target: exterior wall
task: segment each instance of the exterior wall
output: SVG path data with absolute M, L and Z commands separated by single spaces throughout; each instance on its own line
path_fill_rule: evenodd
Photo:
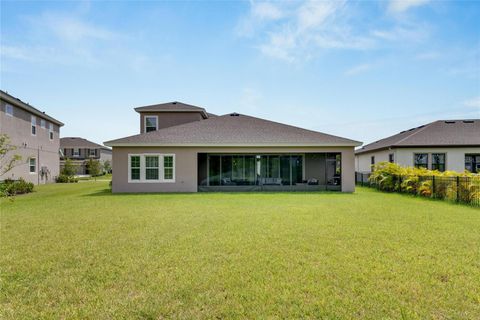
M 14 179 L 22 178 L 35 184 L 40 184 L 54 182 L 59 173 L 59 149 L 60 145 L 59 136 L 59 126 L 53 123 L 54 135 L 53 140 L 49 140 L 49 131 L 48 126 L 49 122 L 46 118 L 46 128 L 41 128 L 41 118 L 35 115 L 37 123 L 37 131 L 35 137 L 31 133 L 31 114 L 23 109 L 13 105 L 13 116 L 10 116 L 5 113 L 5 101 L 0 100 L 0 133 L 9 135 L 11 145 L 16 146 L 16 150 L 10 152 L 10 155 L 18 154 L 23 158 L 16 167 L 0 178 L 1 179 L 11 178 Z M 37 173 L 29 173 L 29 158 L 33 157 L 37 159 Z M 43 177 L 40 173 L 41 167 L 46 167 L 48 174 Z
M 405 167 L 410 167 L 414 166 L 414 153 L 429 153 L 428 166 L 431 169 L 432 153 L 446 153 L 446 170 L 452 171 L 463 172 L 465 169 L 465 154 L 480 154 L 480 147 L 474 148 L 475 147 L 465 148 L 430 148 L 397 148 L 390 150 L 386 150 L 358 155 L 356 155 L 356 171 L 361 172 L 371 172 L 370 163 L 370 157 L 375 154 L 376 163 L 384 161 L 388 161 L 388 154 L 394 153 L 394 162 Z
M 198 188 L 198 153 L 237 153 L 241 154 L 256 153 L 311 153 L 336 152 L 342 154 L 342 192 L 354 192 L 355 188 L 354 175 L 354 152 L 353 147 L 331 147 L 318 148 L 284 147 L 280 148 L 266 147 L 246 148 L 248 147 L 233 147 L 229 148 L 223 147 L 203 147 L 199 148 L 187 147 L 113 147 L 113 166 L 112 189 L 113 193 L 138 192 L 197 192 Z M 159 183 L 128 183 L 128 154 L 152 153 L 175 154 L 175 182 Z
M 363 154 L 357 155 L 355 157 L 355 168 L 356 172 L 369 173 L 371 172 L 371 157 L 374 156 L 375 158 L 375 164 L 382 162 L 389 162 L 389 155 L 393 153 L 395 160 L 397 157 L 396 150 L 381 150 L 381 151 Z
M 141 112 L 140 115 L 140 133 L 144 133 L 145 120 L 145 116 L 158 116 L 158 129 L 160 129 L 186 123 L 202 120 L 203 118 L 200 112 L 156 112 L 158 113 L 152 112 Z

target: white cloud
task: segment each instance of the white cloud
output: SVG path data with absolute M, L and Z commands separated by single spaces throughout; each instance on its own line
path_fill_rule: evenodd
M 345 71 L 345 75 L 350 76 L 356 75 L 367 71 L 371 69 L 372 67 L 372 65 L 368 64 L 361 64 L 356 66 L 355 66 Z
M 388 11 L 392 13 L 402 13 L 412 8 L 420 6 L 427 4 L 430 0 L 391 0 L 389 3 L 388 7 Z
M 275 20 L 279 19 L 283 17 L 283 13 L 281 9 L 277 6 L 272 3 L 268 2 L 251 2 L 251 12 L 253 16 L 260 19 L 269 20 Z
M 480 110 L 480 96 L 478 97 L 477 97 L 464 101 L 464 103 L 463 103 L 466 107 L 477 108 Z

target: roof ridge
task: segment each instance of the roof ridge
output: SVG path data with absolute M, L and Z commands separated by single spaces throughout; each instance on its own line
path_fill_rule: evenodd
M 420 130 L 415 130 L 409 135 L 403 138 L 395 143 L 392 144 L 392 146 L 398 145 L 399 144 L 404 141 L 405 141 L 418 133 L 423 131 L 435 123 L 439 122 L 438 121 L 434 121 L 434 122 L 429 123 L 422 126 L 415 128 Z

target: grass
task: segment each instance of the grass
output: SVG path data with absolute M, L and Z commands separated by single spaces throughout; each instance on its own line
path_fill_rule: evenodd
M 0 317 L 4 319 L 154 319 L 171 318 L 186 319 L 275 318 L 374 319 L 480 319 L 480 210 L 464 206 L 359 188 L 356 194 L 315 193 L 171 194 L 111 195 L 107 189 L 108 181 L 40 186 L 35 194 L 17 197 L 14 202 L 2 201 L 1 206 L 1 294 Z

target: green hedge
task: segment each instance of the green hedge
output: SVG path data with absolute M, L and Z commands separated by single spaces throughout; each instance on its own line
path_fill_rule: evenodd
M 30 182 L 26 182 L 22 177 L 18 180 L 7 179 L 0 183 L 0 193 L 4 196 L 14 196 L 14 195 L 30 193 L 32 192 L 34 188 L 34 184 Z

